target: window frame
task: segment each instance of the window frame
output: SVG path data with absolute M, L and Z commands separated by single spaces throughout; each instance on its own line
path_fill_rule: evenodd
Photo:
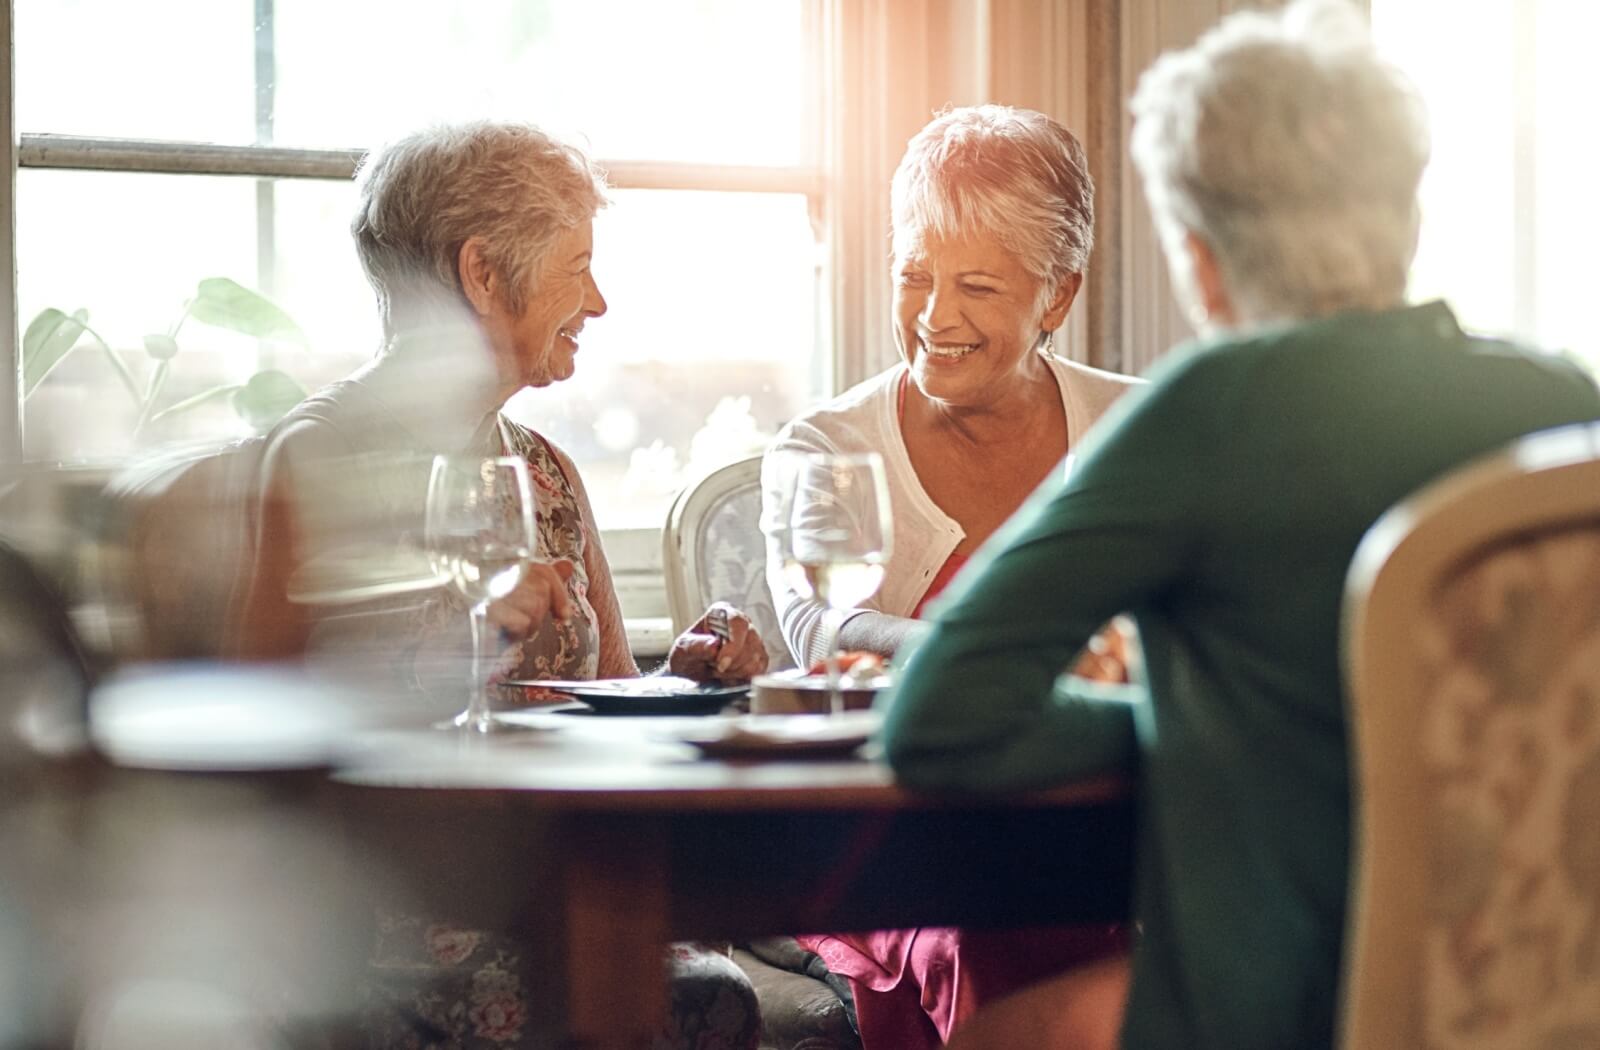
M 0 388 L 0 473 L 25 470 L 20 308 L 17 298 L 16 187 L 21 169 L 117 172 L 142 174 L 230 176 L 260 180 L 257 202 L 259 270 L 270 274 L 273 246 L 271 242 L 272 188 L 278 180 L 299 179 L 349 182 L 367 150 L 300 148 L 271 143 L 271 81 L 275 74 L 271 36 L 273 0 L 254 0 L 256 47 L 256 124 L 258 136 L 270 140 L 255 144 L 226 144 L 141 138 L 124 138 L 35 132 L 20 134 L 15 123 L 14 0 L 0 0 L 0 85 L 7 89 L 0 110 L 0 174 L 6 183 L 0 198 L 0 245 L 5 248 L 7 286 L 0 298 L 0 352 L 10 364 Z M 823 167 L 820 111 L 825 93 L 821 39 L 825 9 L 840 0 L 806 0 L 803 10 L 807 63 L 816 76 L 805 110 L 805 154 L 811 163 L 783 166 L 710 164 L 651 160 L 594 158 L 613 188 L 804 195 L 818 240 L 825 246 L 835 242 L 827 217 L 838 210 L 829 205 L 830 180 Z M 841 372 L 837 359 L 825 362 L 831 380 Z M 841 283 L 825 273 L 824 283 L 835 288 Z M 841 346 L 842 340 L 827 337 L 827 345 Z M 838 315 L 831 305 L 824 313 L 830 319 Z

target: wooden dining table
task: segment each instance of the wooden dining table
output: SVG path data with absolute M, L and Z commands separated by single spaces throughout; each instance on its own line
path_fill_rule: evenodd
M 341 751 L 331 796 L 364 863 L 394 874 L 415 908 L 516 936 L 537 953 L 549 986 L 531 990 L 553 1014 L 552 1044 L 621 1050 L 649 1046 L 666 1008 L 662 951 L 671 940 L 730 941 L 767 934 L 953 924 L 985 928 L 1124 919 L 1129 912 L 1134 808 L 1128 782 L 1111 776 L 1035 793 L 986 797 L 929 795 L 906 790 L 872 751 L 844 758 L 805 760 L 779 753 L 710 759 L 677 738 L 687 726 L 705 727 L 704 719 L 587 717 L 533 712 L 507 718 L 523 728 L 484 737 L 422 729 L 369 732 Z

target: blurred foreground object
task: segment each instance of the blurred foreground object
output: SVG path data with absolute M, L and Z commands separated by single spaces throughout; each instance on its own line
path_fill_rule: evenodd
M 371 929 L 366 893 L 380 883 L 357 864 L 322 802 L 333 752 L 367 710 L 360 697 L 293 670 L 187 663 L 113 674 L 94 685 L 86 722 L 79 688 L 75 735 L 80 742 L 92 736 L 104 758 L 80 749 L 71 762 L 23 748 L 8 716 L 0 765 L 7 789 L 0 797 L 0 1048 L 282 1048 L 350 1045 Z
M 68 965 L 60 940 L 46 936 L 41 898 L 68 869 L 51 861 L 67 852 L 68 832 L 57 818 L 71 812 L 69 801 L 94 782 L 87 764 L 86 703 L 93 673 L 58 590 L 14 548 L 0 541 L 0 1048 L 44 1046 L 67 998 Z

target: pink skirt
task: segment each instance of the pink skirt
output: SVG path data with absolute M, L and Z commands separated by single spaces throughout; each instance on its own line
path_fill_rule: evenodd
M 1116 924 L 1000 931 L 972 931 L 949 928 L 921 928 L 798 936 L 799 944 L 818 954 L 832 971 L 851 980 L 863 1050 L 933 1050 L 943 1045 L 955 1028 L 981 1006 L 1034 983 L 1127 948 L 1125 928 Z

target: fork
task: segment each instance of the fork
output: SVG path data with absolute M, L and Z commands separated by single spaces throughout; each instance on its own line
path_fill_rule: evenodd
M 722 606 L 714 605 L 707 610 L 705 618 L 708 629 L 722 644 L 730 640 L 731 634 L 727 609 Z

